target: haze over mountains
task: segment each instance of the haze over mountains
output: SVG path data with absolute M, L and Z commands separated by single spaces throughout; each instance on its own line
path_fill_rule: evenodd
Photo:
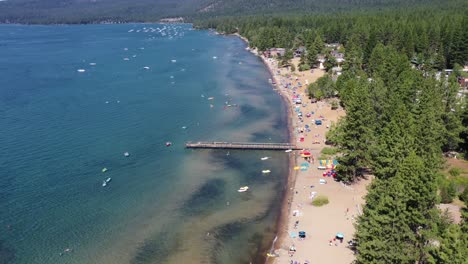
M 192 18 L 233 15 L 287 13 L 334 12 L 353 10 L 385 9 L 394 7 L 436 5 L 443 7 L 455 1 L 416 0 L 287 0 L 1 0 L 0 5 L 0 23 L 88 23 L 111 22 L 154 22 L 164 17 L 177 16 Z

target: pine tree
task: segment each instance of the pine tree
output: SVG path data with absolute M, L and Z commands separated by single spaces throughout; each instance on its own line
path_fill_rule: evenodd
M 414 246 L 416 237 L 408 225 L 405 218 L 404 185 L 400 182 L 396 180 L 383 180 L 375 179 L 369 189 L 369 193 L 366 197 L 366 204 L 363 210 L 363 214 L 358 219 L 356 226 L 356 249 L 358 253 L 356 260 L 356 264 L 376 264 L 399 263 L 415 263 L 416 259 L 416 250 Z
M 369 149 L 370 145 L 373 141 L 373 128 L 372 124 L 375 119 L 369 92 L 369 85 L 367 79 L 361 79 L 357 80 L 351 80 L 345 84 L 346 90 L 348 90 L 346 98 L 345 107 L 348 113 L 342 124 L 342 133 L 339 134 L 336 142 L 343 154 L 338 160 L 340 164 L 337 168 L 339 178 L 346 181 L 352 181 L 363 175 L 363 170 L 368 164 L 370 158 Z
M 363 215 L 358 218 L 356 235 L 358 256 L 357 263 L 425 263 L 430 258 L 428 246 L 429 238 L 427 230 L 431 230 L 432 224 L 430 220 L 434 211 L 436 188 L 432 171 L 426 167 L 422 160 L 412 151 L 398 167 L 395 177 L 387 179 L 377 179 L 371 186 L 366 199 L 367 203 L 363 211 Z
M 443 151 L 457 150 L 458 146 L 462 141 L 460 135 L 463 131 L 465 129 L 462 124 L 461 115 L 460 102 L 457 98 L 457 94 L 459 89 L 459 86 L 455 77 L 448 78 L 449 79 L 445 94 L 443 99 L 445 103 L 445 110 L 442 118 L 444 123 L 445 129 L 444 141 Z

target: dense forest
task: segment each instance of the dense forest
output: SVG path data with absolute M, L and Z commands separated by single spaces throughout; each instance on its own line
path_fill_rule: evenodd
M 188 22 L 202 20 L 207 18 L 244 15 L 299 14 L 316 14 L 346 12 L 358 10 L 362 11 L 416 8 L 424 7 L 428 5 L 441 10 L 456 6 L 464 1 L 456 0 L 439 1 L 435 0 L 331 0 L 326 1 L 320 0 L 131 0 L 3 0 L 0 4 L 0 23 L 48 24 L 65 23 L 140 22 L 155 22 L 164 17 L 177 16 L 183 16 Z
M 345 48 L 350 49 L 345 53 L 350 57 L 355 57 L 359 59 L 359 63 L 364 65 L 368 63 L 373 48 L 379 43 L 392 46 L 410 58 L 421 64 L 440 69 L 448 67 L 452 68 L 455 62 L 462 65 L 468 60 L 468 18 L 466 12 L 468 8 L 468 3 L 459 4 L 459 8 L 444 10 L 424 8 L 425 9 L 361 12 L 351 12 L 339 15 L 330 14 L 320 15 L 290 16 L 280 16 L 266 17 L 260 16 L 238 17 L 216 18 L 197 21 L 194 26 L 202 28 L 216 28 L 219 32 L 232 33 L 237 32 L 249 39 L 251 45 L 261 50 L 274 47 L 280 47 L 289 49 L 304 46 L 311 51 L 317 37 L 328 43 L 338 42 L 344 44 Z
M 457 8 L 437 8 L 431 7 L 366 12 L 354 11 L 339 15 L 260 16 L 217 18 L 200 21 L 196 26 L 204 28 L 214 28 L 221 32 L 230 33 L 236 32 L 249 39 L 250 45 L 262 51 L 275 47 L 285 48 L 286 52 L 279 62 L 286 65 L 294 49 L 305 46 L 307 53 L 301 56 L 301 63 L 313 68 L 319 54 L 329 53 L 324 43 L 342 43 L 340 51 L 345 53 L 342 74 L 334 80 L 329 74 L 310 85 L 311 97 L 338 97 L 347 114 L 328 132 L 327 139 L 339 152 L 338 179 L 345 182 L 354 182 L 369 175 L 376 177 L 369 187 L 363 214 L 357 219 L 355 241 L 356 263 L 465 263 L 468 258 L 468 213 L 466 209 L 468 190 L 466 177 L 459 186 L 440 172 L 444 165 L 443 152 L 466 150 L 467 142 L 468 105 L 464 94 L 460 94 L 460 85 L 456 78 L 465 75 L 460 68 L 468 63 L 468 27 L 467 4 L 460 2 Z M 455 225 L 447 213 L 436 209 L 439 203 L 450 203 L 457 195 L 465 204 L 462 223 Z M 455 71 L 447 77 L 441 70 L 453 67 Z

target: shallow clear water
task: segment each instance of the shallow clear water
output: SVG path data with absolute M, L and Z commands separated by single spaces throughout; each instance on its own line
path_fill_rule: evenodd
M 128 24 L 122 25 L 42 26 L 1 25 L 0 30 L 0 184 L 0 263 L 246 263 L 261 260 L 258 255 L 273 239 L 283 186 L 287 175 L 287 157 L 284 152 L 189 150 L 184 148 L 184 142 L 203 140 L 282 142 L 287 140 L 286 117 L 282 101 L 268 83 L 269 74 L 259 59 L 247 52 L 244 43 L 237 38 L 217 36 L 209 32 L 191 30 L 189 25 Z M 251 186 L 248 192 L 240 194 L 236 190 L 243 185 Z M 107 187 L 102 187 L 102 181 L 108 177 L 112 178 Z M 273 172 L 266 176 L 260 172 L 268 168 Z M 259 161 L 264 156 L 273 157 L 267 161 Z M 174 143 L 171 147 L 164 146 L 167 141 Z M 128 150 L 130 157 L 122 155 Z M 238 107 L 226 107 L 227 103 Z

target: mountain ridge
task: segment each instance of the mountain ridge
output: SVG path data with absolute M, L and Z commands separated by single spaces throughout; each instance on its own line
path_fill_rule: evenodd
M 44 24 L 75 23 L 136 22 L 156 22 L 165 17 L 184 17 L 190 20 L 210 17 L 266 14 L 264 15 L 287 13 L 319 13 L 346 12 L 352 10 L 377 10 L 418 6 L 423 7 L 428 5 L 444 7 L 458 0 L 450 0 L 442 2 L 434 0 L 331 0 L 326 1 L 320 0 L 136 0 L 132 1 L 126 0 L 5 0 L 0 2 L 0 23 Z

